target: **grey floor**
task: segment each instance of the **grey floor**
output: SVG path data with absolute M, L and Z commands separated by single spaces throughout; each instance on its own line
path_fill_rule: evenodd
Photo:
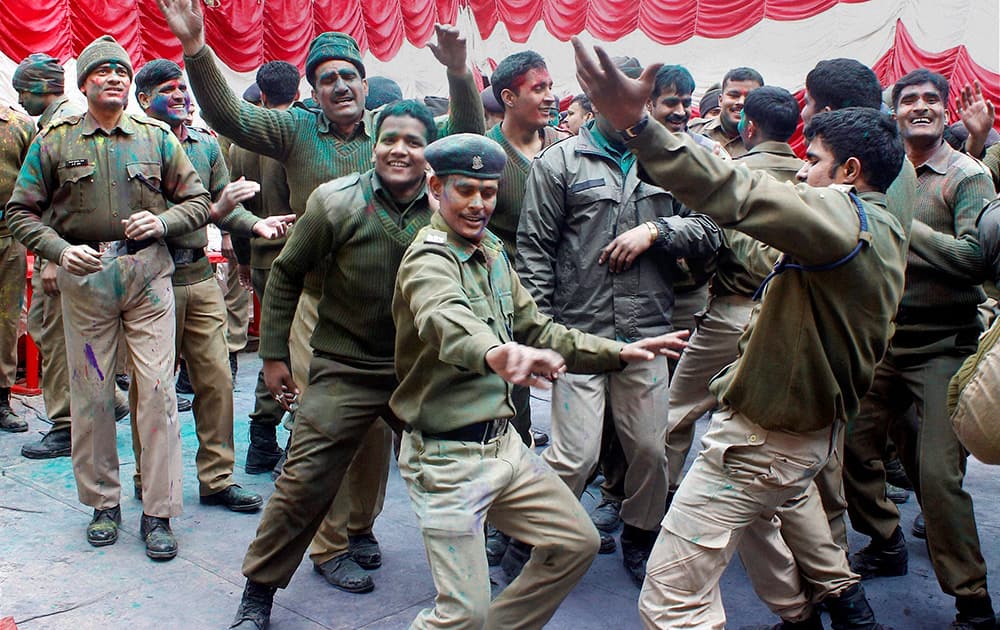
M 15 409 L 30 422 L 29 433 L 0 435 L 0 620 L 9 616 L 23 629 L 155 628 L 226 628 L 238 604 L 243 583 L 239 567 L 259 517 L 198 505 L 194 460 L 195 441 L 191 413 L 182 414 L 186 480 L 185 513 L 171 522 L 181 547 L 177 559 L 163 564 L 147 560 L 137 530 L 142 506 L 127 493 L 122 496 L 123 532 L 116 545 L 98 549 L 87 545 L 83 534 L 91 512 L 78 502 L 69 458 L 33 462 L 20 457 L 19 448 L 47 429 L 41 397 L 15 398 Z M 351 595 L 330 588 L 305 560 L 288 588 L 278 592 L 272 618 L 273 630 L 336 628 L 405 628 L 421 608 L 431 605 L 434 592 L 418 529 L 397 469 L 392 469 L 385 507 L 375 529 L 383 550 L 384 566 L 373 573 L 377 586 L 371 594 Z M 954 614 L 952 599 L 940 593 L 923 541 L 909 538 L 910 572 L 906 577 L 865 582 L 865 587 L 881 621 L 898 629 L 946 628 Z M 636 606 L 638 591 L 622 568 L 620 553 L 597 557 L 590 571 L 562 605 L 548 628 L 573 630 L 640 627 Z M 996 512 L 999 481 L 991 469 L 970 459 L 967 487 L 976 501 L 983 551 L 990 568 L 1000 567 L 1000 519 Z M 737 559 L 722 577 L 722 592 L 730 627 L 777 621 L 754 594 Z M 241 354 L 236 396 L 236 443 L 238 464 L 242 463 L 247 447 L 247 415 L 253 404 L 253 385 L 260 363 L 255 354 Z M 134 466 L 128 422 L 119 424 L 120 473 L 128 488 Z M 269 475 L 246 476 L 239 465 L 235 479 L 245 487 L 267 495 L 272 487 Z M 534 402 L 536 424 L 544 428 L 549 424 L 548 404 L 543 391 Z M 918 510 L 914 498 L 901 507 L 906 530 Z M 591 488 L 583 499 L 589 507 L 596 503 L 597 489 Z M 861 547 L 865 541 L 852 532 L 851 547 Z

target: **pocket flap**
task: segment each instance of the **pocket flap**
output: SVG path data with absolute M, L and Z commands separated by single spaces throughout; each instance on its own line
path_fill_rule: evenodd
M 711 549 L 720 549 L 725 548 L 729 541 L 731 534 L 731 529 L 727 527 L 697 516 L 685 514 L 674 505 L 668 512 L 662 523 L 663 527 L 672 533 L 700 547 Z
M 83 179 L 92 178 L 97 168 L 92 164 L 77 166 L 59 166 L 57 170 L 60 183 L 75 183 Z
M 129 180 L 138 177 L 159 182 L 161 178 L 161 164 L 154 162 L 134 162 L 126 164 Z

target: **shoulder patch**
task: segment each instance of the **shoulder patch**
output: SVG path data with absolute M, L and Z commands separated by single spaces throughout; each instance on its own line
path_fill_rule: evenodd
M 425 232 L 423 243 L 430 244 L 443 245 L 447 243 L 447 233 L 443 231 L 435 229 L 429 229 Z

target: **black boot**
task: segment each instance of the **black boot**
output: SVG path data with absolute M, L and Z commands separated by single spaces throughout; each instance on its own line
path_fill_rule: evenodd
M 182 394 L 195 394 L 189 378 L 186 363 L 182 360 L 180 363 L 180 367 L 176 382 L 176 392 Z
M 878 577 L 890 577 L 906 575 L 908 571 L 908 552 L 901 528 L 897 527 L 888 541 L 878 541 L 873 538 L 869 545 L 850 557 L 851 569 L 860 575 L 863 580 Z
M 10 405 L 10 388 L 0 388 L 0 429 L 10 432 L 26 432 L 29 424 L 14 413 Z
M 624 566 L 637 587 L 641 588 L 645 578 L 647 561 L 658 534 L 658 530 L 644 530 L 625 523 L 620 539 Z
M 276 588 L 263 585 L 247 580 L 239 608 L 233 621 L 230 626 L 231 629 L 238 628 L 242 630 L 267 630 L 271 609 Z
M 531 557 L 532 546 L 512 538 L 511 537 L 506 551 L 501 560 L 500 565 L 508 580 L 512 581 L 517 578 L 524 566 Z
M 824 603 L 830 616 L 833 630 L 887 630 L 884 626 L 878 624 L 860 583 L 856 583 L 837 596 L 830 596 L 825 599 Z
M 804 620 L 795 622 L 784 620 L 777 624 L 771 625 L 761 625 L 743 626 L 739 630 L 824 630 L 820 615 L 814 610 L 810 616 Z
M 957 613 L 955 621 L 950 626 L 950 630 L 995 630 L 998 626 L 989 595 L 979 598 L 962 598 L 956 597 L 956 605 Z
M 260 474 L 270 472 L 280 458 L 283 451 L 278 446 L 276 439 L 276 426 L 250 422 L 250 443 L 248 448 L 245 469 L 247 474 Z

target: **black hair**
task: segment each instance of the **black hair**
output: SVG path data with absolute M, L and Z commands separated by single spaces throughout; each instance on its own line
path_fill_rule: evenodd
M 425 138 L 428 144 L 435 141 L 438 136 L 438 130 L 433 117 L 427 107 L 419 101 L 411 99 L 393 101 L 381 109 L 374 128 L 374 136 L 377 140 L 383 122 L 390 116 L 410 116 L 422 123 L 425 128 Z
M 898 175 L 905 158 L 904 147 L 894 120 L 876 109 L 864 107 L 851 107 L 817 114 L 806 127 L 805 135 L 810 142 L 817 138 L 821 138 L 825 146 L 830 149 L 838 165 L 842 164 L 852 156 L 860 161 L 862 175 L 867 183 L 880 192 L 885 192 Z
M 738 67 L 728 71 L 723 78 L 721 85 L 723 89 L 729 81 L 752 81 L 757 83 L 761 86 L 765 85 L 764 79 L 760 73 L 753 68 L 745 67 Z
M 594 109 L 590 98 L 585 94 L 581 93 L 574 96 L 570 103 L 571 106 L 574 103 L 578 103 L 584 111 L 590 113 L 594 113 Z
M 746 97 L 743 107 L 743 112 L 747 120 L 752 120 L 767 139 L 780 142 L 787 142 L 796 130 L 800 114 L 798 103 L 793 95 L 783 88 L 772 86 L 765 86 L 752 91 Z
M 300 77 L 298 69 L 293 65 L 284 61 L 272 61 L 264 64 L 259 68 L 256 74 L 256 82 L 261 92 L 267 100 L 269 107 L 286 105 L 294 101 L 298 92 Z
M 534 69 L 547 69 L 546 63 L 541 55 L 536 52 L 529 50 L 512 54 L 503 59 L 498 65 L 491 77 L 491 88 L 498 102 L 505 107 L 501 94 L 506 89 L 517 92 L 515 85 L 520 77 Z
M 848 107 L 865 107 L 879 109 L 881 105 L 881 96 L 882 88 L 875 74 L 871 69 L 855 59 L 837 58 L 821 61 L 806 75 L 806 88 L 817 112 L 829 107 L 832 111 Z
M 672 87 L 675 93 L 679 95 L 685 94 L 688 95 L 692 94 L 695 88 L 695 82 L 690 72 L 684 67 L 680 65 L 664 65 L 656 72 L 654 87 L 650 98 L 655 101 L 663 92 Z
M 160 58 L 151 60 L 144 65 L 134 77 L 134 82 L 137 93 L 150 94 L 159 85 L 163 83 L 183 76 L 181 69 L 175 62 L 165 59 Z
M 898 107 L 900 96 L 904 88 L 925 83 L 931 83 L 939 93 L 942 101 L 946 103 L 949 97 L 949 85 L 947 79 L 940 74 L 936 73 L 924 68 L 920 68 L 912 71 L 897 80 L 892 89 L 892 101 L 894 109 Z

